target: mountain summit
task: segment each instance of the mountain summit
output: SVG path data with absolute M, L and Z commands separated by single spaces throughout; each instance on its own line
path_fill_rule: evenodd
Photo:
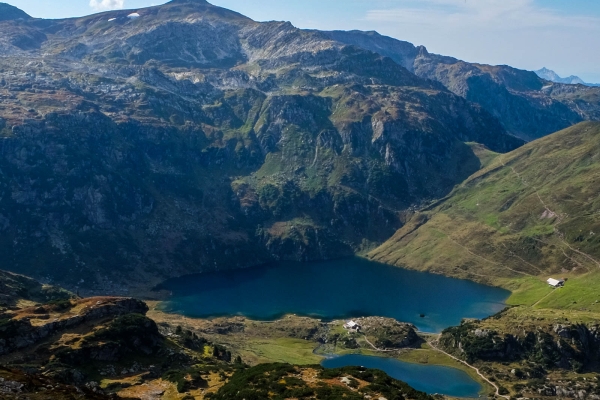
M 4 3 L 0 3 L 0 21 L 5 21 L 23 19 L 27 20 L 32 18 L 28 14 L 18 8 L 8 4 Z
M 172 4 L 181 4 L 188 3 L 197 4 L 210 5 L 210 3 L 208 1 L 204 0 L 172 0 L 167 3 Z

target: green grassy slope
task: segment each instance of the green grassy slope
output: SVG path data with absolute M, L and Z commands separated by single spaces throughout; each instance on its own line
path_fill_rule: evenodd
M 577 125 L 529 144 L 510 153 L 496 156 L 486 155 L 489 165 L 473 175 L 433 208 L 417 214 L 387 242 L 367 255 L 371 259 L 395 265 L 445 274 L 503 286 L 514 291 L 510 303 L 533 305 L 538 301 L 549 307 L 569 307 L 576 301 L 596 301 L 594 291 L 584 290 L 590 282 L 598 281 L 600 273 L 600 162 L 600 123 L 589 122 Z M 550 276 L 571 278 L 571 282 L 560 295 L 544 298 L 549 291 L 544 282 Z

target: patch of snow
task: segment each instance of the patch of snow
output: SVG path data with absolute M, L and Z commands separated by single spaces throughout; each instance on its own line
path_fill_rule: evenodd
M 127 16 L 128 18 L 132 19 L 136 19 L 140 17 L 140 14 L 136 12 L 134 13 L 132 13 Z
M 107 21 L 110 22 L 115 21 L 117 18 L 111 18 Z

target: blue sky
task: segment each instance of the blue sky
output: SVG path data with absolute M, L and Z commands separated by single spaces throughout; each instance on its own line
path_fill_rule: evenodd
M 432 52 L 448 55 L 469 61 L 493 64 L 506 64 L 525 69 L 537 69 L 545 66 L 554 70 L 562 76 L 574 74 L 589 82 L 600 82 L 600 1 L 594 0 L 259 0 L 208 0 L 213 4 L 232 9 L 257 20 L 289 20 L 299 28 L 375 30 L 383 34 L 425 46 Z M 86 15 L 99 10 L 122 8 L 138 8 L 165 3 L 160 0 L 2 0 L 24 10 L 34 17 L 57 18 Z

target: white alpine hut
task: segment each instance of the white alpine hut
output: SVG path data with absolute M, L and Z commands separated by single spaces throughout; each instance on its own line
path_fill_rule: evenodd
M 565 282 L 563 279 L 558 280 L 553 278 L 549 278 L 547 281 L 547 282 L 550 286 L 555 288 L 562 287 L 564 286 Z
M 354 330 L 358 331 L 360 329 L 360 325 L 354 321 L 352 320 L 351 320 L 344 324 L 344 328 L 350 330 Z

